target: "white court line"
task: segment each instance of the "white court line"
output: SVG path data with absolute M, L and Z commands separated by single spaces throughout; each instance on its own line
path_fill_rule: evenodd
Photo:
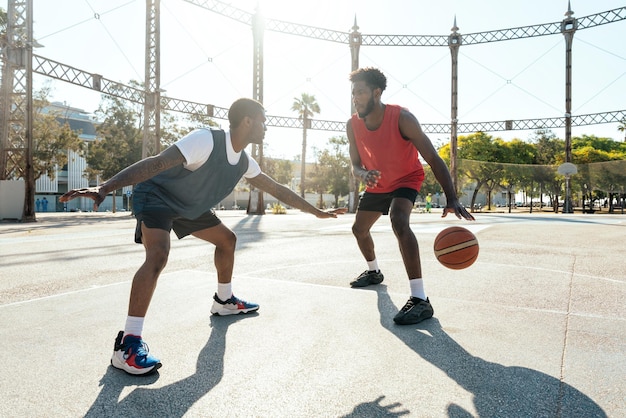
M 103 285 L 95 285 L 88 288 L 82 289 L 51 295 L 0 305 L 0 309 L 63 297 L 116 286 L 130 284 L 132 279 Z M 233 277 L 233 279 L 239 278 L 257 280 L 273 281 L 283 283 L 287 281 L 294 284 L 306 285 L 350 291 L 361 290 L 359 289 L 345 288 L 336 286 L 303 282 L 295 282 L 287 280 L 275 279 L 256 276 L 260 273 L 265 273 L 288 269 L 294 267 L 294 265 L 255 270 L 253 275 L 243 273 Z M 565 275 L 581 278 L 585 278 L 605 281 L 620 284 L 626 284 L 626 282 L 610 278 L 569 272 L 561 270 L 529 266 L 523 266 L 519 265 L 514 267 Z M 186 272 L 199 273 L 210 276 L 216 276 L 215 272 L 209 271 L 184 269 L 174 272 L 164 273 L 159 279 L 160 281 L 167 280 L 168 276 L 173 275 L 177 275 Z M 298 266 L 316 267 L 321 265 L 336 264 L 345 264 L 345 261 L 330 262 L 326 261 L 325 262 L 311 263 L 304 264 L 298 263 Z M 532 311 L 538 311 L 552 313 L 567 313 L 564 311 L 542 309 L 514 307 L 514 308 Z M 488 263 L 477 261 L 476 264 L 482 264 L 509 268 L 510 264 Z M 574 315 L 595 318 L 614 319 L 601 316 L 573 314 Z M 384 259 L 383 262 L 400 262 L 400 259 Z M 510 306 L 483 302 L 478 302 L 481 304 L 486 304 L 494 306 Z M 453 301 L 472 302 L 467 300 L 446 298 Z M 616 318 L 622 320 L 626 319 Z
M 103 285 L 94 285 L 88 288 L 80 289 L 41 297 L 0 305 L 0 309 L 4 308 L 9 307 L 17 306 L 30 303 L 48 300 L 60 297 L 83 293 L 89 291 L 102 289 L 104 288 L 116 286 L 124 284 L 129 284 L 131 280 L 113 283 Z
M 590 318 L 610 320 L 617 320 L 626 322 L 626 318 L 617 318 L 585 313 L 585 314 L 569 312 L 565 310 L 546 309 L 526 307 L 514 306 L 496 303 L 487 302 L 479 301 L 481 302 L 463 299 L 442 297 L 437 300 L 442 300 L 453 301 L 463 303 L 469 303 L 475 305 L 484 305 L 502 308 L 510 310 L 515 310 L 546 313 L 561 315 L 567 315 L 585 318 Z M 367 292 L 372 293 L 372 289 L 357 289 L 345 287 L 340 287 L 324 284 L 317 284 L 305 282 L 289 282 L 295 284 L 315 287 L 319 287 L 349 292 Z M 240 275 L 237 277 L 247 279 L 263 281 L 269 281 L 281 283 L 285 283 L 285 280 Z M 395 292 L 387 292 L 388 294 L 401 298 L 407 296 L 403 292 L 402 294 Z
M 562 274 L 568 276 L 573 275 L 574 277 L 585 278 L 608 281 L 608 282 L 622 284 L 626 284 L 626 282 L 606 277 L 583 274 L 560 270 L 538 267 L 518 265 L 514 265 L 513 267 L 546 272 Z M 298 263 L 298 266 L 313 267 L 332 264 L 345 264 L 345 261 L 323 261 L 325 262 L 305 263 L 307 264 Z M 284 266 L 263 269 L 259 269 L 254 271 L 255 274 L 275 271 L 287 269 L 294 267 L 293 265 L 288 265 Z M 481 264 L 484 265 L 497 266 L 509 268 L 511 264 L 490 263 L 486 262 L 476 261 L 475 265 Z M 392 263 L 402 262 L 402 259 L 387 259 L 378 260 L 381 262 Z M 246 274 L 241 274 L 237 277 L 252 278 L 257 278 L 254 276 L 249 276 Z
M 479 224 L 467 222 L 465 223 L 456 225 L 439 223 L 437 224 L 410 224 L 411 228 L 414 232 L 428 234 L 428 233 L 437 234 L 447 227 L 456 226 L 461 226 L 469 230 L 473 233 L 477 233 L 482 230 L 489 228 L 494 225 Z M 348 224 L 332 225 L 318 228 L 317 231 L 336 231 L 351 232 L 352 223 Z M 376 223 L 371 229 L 372 232 L 387 232 L 392 231 L 391 223 Z
M 34 233 L 30 236 L 28 232 L 24 232 L 24 236 L 11 237 L 5 238 L 0 236 L 0 245 L 14 245 L 18 243 L 33 243 L 50 241 L 77 240 L 81 238 L 93 238 L 95 233 L 89 232 L 81 232 L 58 234 L 44 234 Z M 110 237 L 114 236 L 134 234 L 135 228 L 125 230 L 99 231 L 98 233 L 98 237 Z

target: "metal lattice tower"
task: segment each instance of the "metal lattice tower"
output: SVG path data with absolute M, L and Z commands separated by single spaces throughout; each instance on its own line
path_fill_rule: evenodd
M 577 19 L 573 17 L 570 3 L 568 0 L 568 10 L 565 15 L 566 17 L 561 23 L 561 31 L 565 38 L 566 49 L 565 70 L 566 74 L 565 78 L 566 82 L 565 89 L 566 94 L 565 101 L 565 161 L 570 164 L 572 160 L 571 135 L 571 124 L 572 80 L 572 47 L 574 35 L 577 29 L 578 23 Z M 563 211 L 565 213 L 573 213 L 571 190 L 568 178 L 566 176 L 565 205 Z
M 462 36 L 458 33 L 458 29 L 455 16 L 452 33 L 448 38 L 448 44 L 451 54 L 451 112 L 450 159 L 450 171 L 454 188 L 457 189 L 457 148 L 458 114 L 458 53 L 463 40 Z
M 160 109 L 161 105 L 160 95 L 161 91 L 160 86 L 160 0 L 146 0 L 146 35 L 145 58 L 145 92 L 144 115 L 142 154 L 142 159 L 160 153 Z
M 0 108 L 2 115 L 0 122 L 0 153 L 0 180 L 12 180 L 23 179 L 25 183 L 25 197 L 22 217 L 22 221 L 35 221 L 34 198 L 35 186 L 32 152 L 32 70 L 33 26 L 32 0 L 9 0 L 8 7 L 7 43 L 3 50 L 4 64 L 2 68 L 2 91 L 0 97 Z
M 255 14 L 252 19 L 253 49 L 253 98 L 263 104 L 264 81 L 263 73 L 264 67 L 263 63 L 264 31 L 264 20 L 259 10 Z M 264 214 L 265 212 L 263 196 L 263 192 L 255 189 L 251 186 L 247 211 L 248 214 Z M 263 169 L 263 147 L 256 144 L 252 144 L 252 156 L 257 159 L 259 164 Z

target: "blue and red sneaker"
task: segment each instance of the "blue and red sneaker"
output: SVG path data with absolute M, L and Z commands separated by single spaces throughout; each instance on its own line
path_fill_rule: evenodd
M 149 354 L 149 349 L 146 343 L 139 336 L 129 335 L 124 336 L 124 331 L 119 331 L 115 341 L 114 352 L 110 362 L 112 366 L 133 375 L 144 375 L 155 371 L 162 366 L 161 362 L 156 358 Z
M 253 303 L 247 302 L 238 298 L 233 295 L 225 301 L 220 300 L 216 293 L 213 298 L 214 300 L 213 305 L 211 309 L 211 313 L 215 315 L 221 316 L 237 314 L 243 314 L 259 310 L 259 305 Z

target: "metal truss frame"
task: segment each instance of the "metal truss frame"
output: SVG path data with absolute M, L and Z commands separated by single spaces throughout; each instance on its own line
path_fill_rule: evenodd
M 33 54 L 33 72 L 97 91 L 107 95 L 117 97 L 143 105 L 145 101 L 145 91 L 107 79 L 98 74 L 91 73 Z M 485 132 L 558 128 L 565 127 L 565 118 L 561 117 L 548 118 L 462 123 L 458 124 L 458 133 Z M 199 114 L 223 120 L 227 119 L 228 109 L 210 104 L 189 101 L 162 96 L 160 96 L 161 110 L 189 114 Z M 584 126 L 598 124 L 620 122 L 626 118 L 626 109 L 618 111 L 572 116 L 572 126 Z M 267 115 L 267 126 L 286 128 L 302 128 L 302 119 L 293 117 Z M 345 121 L 335 121 L 311 119 L 311 129 L 315 130 L 339 132 L 345 131 Z M 446 134 L 450 132 L 450 124 L 430 124 L 426 123 L 421 126 L 426 133 Z

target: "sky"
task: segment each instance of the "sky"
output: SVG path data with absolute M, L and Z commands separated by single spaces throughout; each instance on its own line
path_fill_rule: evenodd
M 356 0 L 263 0 L 259 3 L 264 17 L 348 33 L 356 20 L 362 35 L 449 35 L 455 20 L 461 34 L 492 31 L 562 21 L 568 8 L 568 0 L 390 0 L 384 1 Z M 459 123 L 563 117 L 565 111 L 565 40 L 562 34 L 460 47 L 459 55 Z M 238 97 L 252 97 L 252 31 L 249 26 L 183 0 L 161 0 L 161 86 L 164 96 L 227 108 Z M 34 37 L 43 46 L 34 51 L 37 55 L 123 83 L 144 79 L 145 24 L 146 0 L 33 0 Z M 350 117 L 350 50 L 348 45 L 287 34 L 266 31 L 264 42 L 264 104 L 268 115 L 297 117 L 291 109 L 294 99 L 303 93 L 314 94 L 321 110 L 316 119 L 344 122 Z M 359 65 L 379 67 L 388 78 L 388 86 L 382 97 L 383 103 L 400 104 L 413 112 L 422 124 L 450 122 L 451 59 L 448 47 L 361 46 Z M 579 115 L 624 110 L 626 85 L 626 20 L 576 31 L 573 44 L 573 76 L 572 115 Z M 34 75 L 35 88 L 48 84 L 52 90 L 50 99 L 92 112 L 97 109 L 102 97 L 96 92 L 43 76 Z M 301 154 L 302 130 L 268 127 L 265 156 L 292 159 Z M 626 6 L 622 0 L 569 0 L 574 17 L 578 18 Z M 617 123 L 572 128 L 572 135 L 593 135 L 622 140 L 624 135 L 617 130 Z M 307 161 L 313 161 L 316 150 L 324 149 L 330 136 L 344 136 L 346 132 L 308 131 Z M 529 140 L 533 131 L 489 132 L 495 138 Z M 256 11 L 257 0 L 223 1 L 247 12 Z M 436 146 L 449 142 L 449 134 L 428 134 Z M 559 138 L 565 137 L 564 129 L 554 129 Z M 0 0 L 0 5 L 6 10 L 8 0 Z M 226 129 L 227 121 L 217 120 Z

